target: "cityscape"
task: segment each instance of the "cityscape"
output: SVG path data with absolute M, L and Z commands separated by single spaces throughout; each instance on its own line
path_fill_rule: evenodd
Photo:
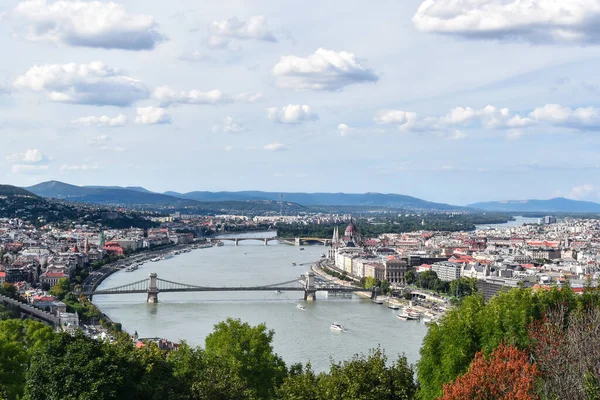
M 6 54 L 0 69 L 0 131 L 2 138 L 0 197 L 0 400 L 563 400 L 600 400 L 600 185 L 598 166 L 600 118 L 600 0 L 421 0 L 377 3 L 333 0 L 326 2 L 221 1 L 9 0 L 0 3 L 0 46 Z

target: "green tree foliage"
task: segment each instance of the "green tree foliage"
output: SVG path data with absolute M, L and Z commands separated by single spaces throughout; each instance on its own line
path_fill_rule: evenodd
M 64 334 L 59 334 L 47 342 L 44 347 L 33 352 L 31 359 L 31 365 L 26 375 L 25 393 L 29 400 L 41 400 L 120 399 L 135 399 L 135 392 L 136 364 L 127 353 L 120 351 L 121 347 L 89 338 L 79 332 L 74 335 Z
M 476 286 L 477 282 L 477 278 L 470 278 L 462 277 L 457 279 L 450 282 L 450 294 L 458 298 L 469 296 L 476 292 L 477 290 Z
M 274 331 L 267 329 L 265 324 L 260 324 L 254 327 L 237 319 L 229 319 L 216 325 L 214 331 L 205 339 L 205 354 L 209 361 L 209 365 L 216 366 L 214 373 L 217 381 L 230 375 L 239 378 L 239 382 L 233 381 L 232 383 L 244 388 L 246 393 L 250 394 L 252 398 L 265 399 L 272 397 L 276 388 L 280 385 L 287 373 L 286 366 L 282 359 L 273 352 L 272 343 Z
M 329 372 L 315 375 L 308 364 L 305 370 L 290 374 L 278 391 L 279 398 L 287 400 L 371 399 L 414 399 L 417 388 L 413 375 L 413 370 L 408 364 L 405 357 L 400 357 L 392 366 L 387 366 L 387 359 L 383 351 L 377 349 L 370 352 L 367 357 L 355 355 L 351 360 L 332 364 Z
M 0 294 L 11 298 L 15 298 L 16 296 L 17 290 L 15 286 L 13 284 L 5 282 L 0 287 Z
M 46 341 L 50 340 L 53 334 L 51 328 L 39 322 L 27 320 L 10 319 L 12 320 L 0 321 L 0 393 L 5 398 L 9 400 L 16 399 L 22 395 L 25 383 L 25 375 L 27 364 L 32 352 L 36 349 L 42 347 Z
M 411 270 L 410 270 L 406 272 L 404 276 L 406 284 L 411 285 L 415 284 L 417 280 L 417 276 L 415 272 Z
M 459 306 L 450 311 L 436 324 L 431 325 L 425 338 L 420 352 L 421 358 L 417 365 L 418 379 L 420 386 L 420 398 L 425 399 L 435 399 L 442 394 L 442 384 L 451 382 L 458 376 L 466 372 L 473 358 L 478 351 L 483 351 L 487 356 L 502 343 L 514 345 L 521 349 L 528 349 L 531 342 L 528 331 L 531 322 L 542 319 L 543 312 L 561 303 L 568 310 L 578 310 L 588 306 L 600 304 L 600 293 L 596 289 L 578 298 L 568 286 L 562 289 L 554 288 L 548 291 L 540 291 L 534 292 L 530 289 L 519 288 L 500 293 L 491 299 L 488 304 L 484 304 L 483 297 L 479 295 L 466 297 Z
M 49 293 L 54 296 L 61 300 L 63 300 L 68 292 L 70 291 L 70 283 L 68 278 L 62 278 L 50 289 Z
M 376 286 L 379 286 L 380 284 L 380 283 L 376 278 L 372 277 L 366 277 L 363 286 L 365 288 L 370 289 Z

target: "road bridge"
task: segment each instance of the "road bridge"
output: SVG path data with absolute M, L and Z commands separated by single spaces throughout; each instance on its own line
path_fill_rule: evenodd
M 234 242 L 237 247 L 241 241 L 252 241 L 250 240 L 258 241 L 262 241 L 266 247 L 267 244 L 268 246 L 268 242 L 273 241 L 277 241 L 280 239 L 277 237 L 218 237 L 214 240 L 221 241 L 230 241 Z
M 240 287 L 232 286 L 214 287 L 194 285 L 175 282 L 158 278 L 157 273 L 150 273 L 148 279 L 138 281 L 116 287 L 99 290 L 85 291 L 81 293 L 90 297 L 96 295 L 106 295 L 142 293 L 147 294 L 147 303 L 158 303 L 158 293 L 187 292 L 228 292 L 251 291 L 295 291 L 304 292 L 304 300 L 311 301 L 316 301 L 316 292 L 321 291 L 334 291 L 338 293 L 346 292 L 371 291 L 371 297 L 374 298 L 378 295 L 378 288 L 368 289 L 351 286 L 344 286 L 331 283 L 323 283 L 315 281 L 315 276 L 313 272 L 308 272 L 300 277 L 289 281 L 256 286 Z

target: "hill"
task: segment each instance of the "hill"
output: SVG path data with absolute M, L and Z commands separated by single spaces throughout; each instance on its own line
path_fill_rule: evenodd
M 142 188 L 135 188 L 131 189 L 116 187 L 84 187 L 72 185 L 57 181 L 49 181 L 25 188 L 31 192 L 39 196 L 73 201 L 100 204 L 145 205 L 183 207 L 196 205 L 196 201 L 146 191 Z
M 600 203 L 574 200 L 563 198 L 554 198 L 547 200 L 512 200 L 504 201 L 482 202 L 470 204 L 468 207 L 488 211 L 515 212 L 559 212 L 582 213 L 595 213 L 600 212 Z
M 372 206 L 402 209 L 421 210 L 457 210 L 463 208 L 441 203 L 436 203 L 409 196 L 397 194 L 367 193 L 362 194 L 340 193 L 288 193 L 253 191 L 224 192 L 194 191 L 188 193 L 166 192 L 164 193 L 172 196 L 200 201 L 232 201 L 264 200 L 279 201 L 281 193 L 285 201 L 296 203 L 306 206 Z
M 24 189 L 15 186 L 9 185 L 0 185 L 0 196 L 13 197 L 11 196 L 31 197 L 35 198 L 38 197 L 34 194 Z
M 251 214 L 258 214 L 270 212 L 279 212 L 281 206 L 277 201 L 264 199 L 256 200 L 245 200 L 239 201 L 233 200 L 201 201 L 152 192 L 140 187 L 96 186 L 78 186 L 56 181 L 50 181 L 31 186 L 26 189 L 42 197 L 85 203 L 119 205 L 132 207 L 140 206 L 146 209 L 159 209 L 184 210 L 188 213 L 210 214 L 215 213 L 226 214 L 241 211 Z M 306 207 L 287 201 L 284 204 L 284 213 L 296 213 L 306 211 Z

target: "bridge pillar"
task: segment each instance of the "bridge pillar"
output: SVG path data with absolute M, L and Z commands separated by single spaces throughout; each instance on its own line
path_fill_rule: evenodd
M 265 238 L 264 241 L 264 245 L 267 246 L 268 244 L 268 238 Z
M 306 273 L 305 274 L 305 279 L 304 300 L 307 301 L 316 301 L 316 290 L 314 282 L 314 278 L 315 274 L 311 271 Z
M 149 275 L 147 293 L 147 302 L 150 303 L 158 303 L 158 292 L 159 292 L 157 284 L 157 274 L 155 273 L 150 273 Z
M 235 242 L 235 246 L 238 246 L 239 242 L 238 238 L 237 238 L 233 241 Z
M 297 237 L 295 239 L 295 246 L 300 246 L 301 242 L 300 243 L 300 239 L 301 238 Z
M 371 290 L 372 291 L 371 295 L 371 299 L 375 299 L 379 296 L 380 290 L 380 288 L 376 286 L 373 286 Z

